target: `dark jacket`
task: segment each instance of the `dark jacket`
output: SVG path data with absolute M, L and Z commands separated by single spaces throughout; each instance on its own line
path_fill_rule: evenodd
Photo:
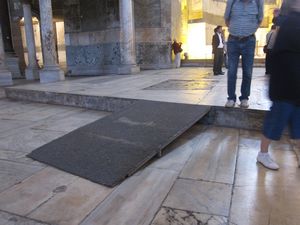
M 218 47 L 220 43 L 219 37 L 218 36 L 216 32 L 213 36 L 212 41 L 212 53 L 215 54 L 216 50 Z
M 174 51 L 174 55 L 175 54 L 179 53 L 183 51 L 181 47 L 182 44 L 174 41 L 172 45 L 172 50 Z
M 269 96 L 272 101 L 286 101 L 300 106 L 300 13 L 291 13 L 285 20 L 280 28 L 273 50 L 270 72 L 271 72 L 270 81 Z

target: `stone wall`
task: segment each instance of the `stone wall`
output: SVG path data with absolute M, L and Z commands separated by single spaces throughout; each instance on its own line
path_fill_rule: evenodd
M 66 0 L 64 4 L 66 50 L 68 70 L 70 75 L 97 75 L 105 73 L 116 73 L 120 62 L 120 41 L 119 0 L 97 0 L 93 1 L 73 0 Z M 170 47 L 171 39 L 171 0 L 134 0 L 135 11 L 136 43 L 137 63 L 142 69 L 171 68 L 171 51 Z

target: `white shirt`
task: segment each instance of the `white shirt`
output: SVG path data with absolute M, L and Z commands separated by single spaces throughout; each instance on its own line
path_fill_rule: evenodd
M 224 47 L 223 40 L 221 34 L 217 32 L 217 34 L 219 38 L 219 43 L 218 48 L 223 48 Z

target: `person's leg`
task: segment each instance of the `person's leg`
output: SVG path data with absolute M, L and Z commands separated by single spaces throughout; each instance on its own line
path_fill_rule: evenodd
M 240 54 L 239 41 L 232 39 L 231 40 L 230 36 L 227 44 L 228 56 L 228 63 L 227 84 L 228 100 L 233 100 L 235 103 L 236 99 L 236 88 L 237 72 Z
M 270 62 L 269 58 L 270 54 L 271 53 L 267 52 L 265 58 L 265 73 L 266 75 L 270 75 L 270 68 L 269 70 L 270 66 Z
M 256 38 L 254 36 L 252 37 L 242 43 L 242 62 L 243 76 L 241 88 L 241 92 L 240 101 L 249 99 L 250 93 L 251 84 L 253 67 L 254 59 L 254 55 L 256 42 Z
M 224 51 L 223 53 L 223 48 L 219 49 L 218 50 L 218 68 L 219 74 L 222 74 L 223 73 L 222 69 L 223 61 L 223 57 Z
M 180 59 L 181 61 L 180 57 L 180 53 L 177 53 L 175 56 L 175 64 L 176 68 L 179 68 L 180 66 Z
M 257 161 L 267 168 L 275 170 L 279 169 L 279 167 L 276 162 L 272 159 L 268 152 L 271 140 L 279 140 L 285 127 L 286 127 L 289 122 L 291 115 L 292 109 L 293 109 L 291 104 L 284 102 L 278 102 L 274 101 L 270 111 L 268 112 L 267 113 L 264 121 L 263 132 L 263 136 L 261 139 L 260 152 L 259 152 L 257 157 Z
M 217 50 L 216 50 L 213 56 L 214 57 L 213 60 L 213 71 L 214 75 L 218 75 L 217 66 L 217 61 L 218 59 L 217 54 Z
M 294 110 L 293 111 L 290 123 L 291 123 L 290 131 L 291 133 L 291 138 L 294 139 L 294 144 L 293 148 L 298 160 L 298 165 L 300 168 L 300 115 L 300 106 L 295 106 Z

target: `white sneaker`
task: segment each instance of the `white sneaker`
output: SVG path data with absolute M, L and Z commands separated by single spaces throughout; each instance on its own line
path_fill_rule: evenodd
M 225 107 L 231 108 L 235 106 L 235 101 L 232 100 L 228 100 L 225 105 Z
M 269 169 L 276 170 L 280 169 L 279 168 L 278 164 L 272 159 L 268 153 L 265 153 L 259 152 L 257 158 L 257 162 L 261 163 L 263 166 Z
M 241 100 L 241 102 L 240 107 L 243 108 L 248 108 L 249 106 L 248 100 L 244 99 L 246 100 Z

